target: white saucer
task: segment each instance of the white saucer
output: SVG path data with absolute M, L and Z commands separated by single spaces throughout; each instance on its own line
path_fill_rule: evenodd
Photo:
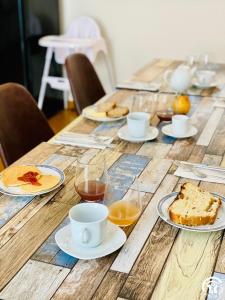
M 166 136 L 170 136 L 174 138 L 188 138 L 193 136 L 197 134 L 198 131 L 196 127 L 192 126 L 191 126 L 189 130 L 185 135 L 181 136 L 174 135 L 173 131 L 172 130 L 172 124 L 168 124 L 170 125 L 165 125 L 162 129 L 163 134 L 168 135 Z
M 66 226 L 61 229 L 56 233 L 55 238 L 56 242 L 60 249 L 71 256 L 75 257 L 79 259 L 94 259 L 98 258 L 103 257 L 112 253 L 119 249 L 126 241 L 126 235 L 122 229 L 108 221 L 107 226 L 106 234 L 104 239 L 102 243 L 98 247 L 90 248 L 86 248 L 75 246 L 72 237 L 70 224 Z
M 214 81 L 207 85 L 202 84 L 199 82 L 195 80 L 193 83 L 194 86 L 201 89 L 206 89 L 215 87 L 219 84 L 218 83 Z
M 129 133 L 128 126 L 126 125 L 124 126 L 118 130 L 117 135 L 118 135 L 120 139 L 131 142 L 136 143 L 143 142 L 155 139 L 158 135 L 159 134 L 159 130 L 157 128 L 149 126 L 147 133 L 145 137 L 139 138 L 134 137 Z
M 157 209 L 159 215 L 164 221 L 173 226 L 184 230 L 199 232 L 208 232 L 217 231 L 221 230 L 225 228 L 225 198 L 222 196 L 215 193 L 211 193 L 213 194 L 215 198 L 219 198 L 222 200 L 222 204 L 218 212 L 218 214 L 214 224 L 210 224 L 198 226 L 188 226 L 180 224 L 174 223 L 170 218 L 168 211 L 169 206 L 170 206 L 176 197 L 178 193 L 174 192 L 165 196 L 158 202 Z

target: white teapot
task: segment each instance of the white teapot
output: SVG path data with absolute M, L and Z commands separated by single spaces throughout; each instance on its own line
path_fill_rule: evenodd
M 184 65 L 180 65 L 173 71 L 174 70 L 169 70 L 165 72 L 164 77 L 164 79 L 169 85 L 172 89 L 179 93 L 181 93 L 188 89 L 190 87 L 193 75 L 194 75 L 195 69 L 196 68 L 191 68 L 188 66 Z

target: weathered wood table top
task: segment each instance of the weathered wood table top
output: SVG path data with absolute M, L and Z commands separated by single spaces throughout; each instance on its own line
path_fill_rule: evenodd
M 202 285 L 203 281 L 210 276 L 215 276 L 225 280 L 225 241 L 222 231 L 207 233 L 196 233 L 180 230 L 170 226 L 159 218 L 156 209 L 157 202 L 168 193 L 178 190 L 181 184 L 188 180 L 174 176 L 175 166 L 172 160 L 179 160 L 225 166 L 225 117 L 223 108 L 214 107 L 212 98 L 208 96 L 192 96 L 191 122 L 198 128 L 198 134 L 193 138 L 178 140 L 160 135 L 156 140 L 142 144 L 133 144 L 119 140 L 116 134 L 117 130 L 123 125 L 122 121 L 103 124 L 80 118 L 68 126 L 67 130 L 84 133 L 96 133 L 114 136 L 115 148 L 102 150 L 81 148 L 43 143 L 22 158 L 16 163 L 45 163 L 56 166 L 64 171 L 66 176 L 65 184 L 59 189 L 41 197 L 12 197 L 0 195 L 0 299 L 74 299 L 129 299 L 184 300 L 205 299 L 206 295 Z M 68 223 L 68 210 L 80 200 L 76 193 L 74 187 L 75 164 L 78 156 L 82 155 L 87 162 L 100 159 L 103 151 L 107 158 L 107 167 L 113 171 L 116 167 L 126 164 L 125 176 L 138 175 L 145 189 L 141 194 L 144 210 L 136 225 L 126 228 L 127 242 L 120 250 L 104 258 L 87 261 L 71 257 L 61 251 L 57 246 L 54 239 L 55 232 L 61 227 Z M 146 76 L 154 78 L 163 72 L 171 64 L 166 60 L 156 60 L 148 67 L 137 73 L 139 77 Z M 203 182 L 195 182 L 202 187 L 225 196 L 225 185 Z M 134 91 L 118 91 L 110 97 L 121 103 L 126 103 Z
M 158 59 L 154 59 L 151 63 L 140 70 L 131 77 L 128 81 L 137 82 L 142 82 L 149 83 L 156 82 L 161 83 L 160 91 L 170 93 L 175 93 L 169 86 L 165 79 L 165 75 L 164 75 L 167 70 L 174 70 L 180 65 L 186 63 L 180 60 Z M 215 87 L 205 89 L 201 89 L 194 86 L 190 87 L 186 92 L 188 95 L 215 96 L 219 98 L 225 96 L 223 91 L 222 96 L 218 87 L 225 84 L 225 64 L 218 64 L 210 63 L 207 68 L 211 70 L 216 72 L 215 81 Z M 198 65 L 193 66 L 198 68 Z

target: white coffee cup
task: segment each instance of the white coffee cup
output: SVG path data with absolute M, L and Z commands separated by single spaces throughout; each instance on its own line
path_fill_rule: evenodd
M 215 76 L 215 72 L 214 71 L 206 70 L 200 70 L 196 72 L 196 76 L 199 84 L 203 86 L 209 86 L 212 82 Z
M 149 125 L 150 114 L 143 112 L 132 112 L 134 113 L 130 113 L 127 117 L 128 128 L 130 135 L 137 138 L 141 138 L 145 136 L 147 132 Z
M 87 248 L 95 247 L 102 243 L 104 235 L 106 230 L 108 213 L 108 209 L 105 205 L 96 203 L 82 203 L 70 208 L 69 215 L 71 227 L 71 231 L 74 242 L 76 245 Z
M 190 128 L 190 121 L 189 117 L 188 117 L 184 115 L 174 115 L 172 118 L 172 130 L 174 135 L 177 136 L 185 136 L 189 130 Z

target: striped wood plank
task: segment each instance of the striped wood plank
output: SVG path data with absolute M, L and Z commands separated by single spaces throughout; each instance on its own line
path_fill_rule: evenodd
M 59 154 L 67 156 L 75 157 L 79 157 L 83 155 L 87 150 L 87 148 L 81 148 L 67 145 L 63 145 L 63 147 L 56 151 L 56 154 Z M 91 150 L 98 150 L 96 149 L 88 149 Z
M 217 127 L 224 112 L 224 109 L 220 108 L 215 108 L 215 109 L 208 120 L 206 125 L 200 136 L 197 141 L 196 145 L 208 146 L 212 138 Z
M 2 299 L 25 300 L 46 300 L 51 298 L 55 291 L 57 289 L 68 274 L 69 273 L 69 269 L 59 267 L 31 260 L 29 260 L 24 266 L 16 275 L 8 285 L 0 292 L 0 296 Z
M 225 120 L 225 116 L 222 116 L 222 117 L 215 133 L 208 147 L 207 148 L 207 153 L 212 154 L 220 155 L 224 155 L 225 151 L 225 138 L 224 140 L 225 132 L 225 126 L 224 128 Z
M 114 150 L 119 152 L 126 153 L 134 154 L 142 147 L 142 143 L 132 143 L 124 141 L 121 141 L 118 137 L 118 141 L 117 145 Z M 115 140 L 114 141 L 115 143 Z
M 160 143 L 154 142 L 147 142 L 146 144 L 145 142 L 137 153 L 139 155 L 144 155 L 148 156 L 152 158 L 165 158 L 167 154 L 170 150 L 172 146 L 173 145 Z
M 19 230 L 0 250 L 0 290 L 5 286 L 20 269 L 32 255 L 46 239 L 51 233 L 59 223 L 61 223 L 67 214 L 71 206 L 66 205 L 62 203 L 56 202 L 49 202 L 44 206 Z
M 121 127 L 125 125 L 126 121 L 127 120 L 123 119 L 115 122 L 107 122 L 103 123 L 97 127 L 95 129 L 93 132 L 94 134 L 98 134 L 104 136 L 108 136 L 113 137 Z
M 160 274 L 164 265 L 164 264 L 173 244 L 175 238 L 178 231 L 176 228 L 169 225 L 160 219 L 158 219 L 152 231 L 150 236 L 146 242 L 145 245 L 135 263 L 131 271 L 127 280 L 118 296 L 125 297 L 129 299 L 141 299 L 139 300 L 149 299 Z
M 158 218 L 158 214 L 156 210 L 157 203 L 163 196 L 172 191 L 176 184 L 179 179 L 172 175 L 167 175 L 164 179 L 145 210 L 130 235 L 113 264 L 112 263 L 111 270 L 120 272 L 129 273 L 143 246 L 148 237 Z
M 35 197 L 35 199 L 28 204 L 25 208 L 21 210 L 11 219 L 7 222 L 5 226 L 0 229 L 0 248 L 4 245 L 22 228 L 39 210 L 47 203 L 51 200 L 58 191 L 58 190 L 52 192 L 47 196 L 43 198 L 39 196 L 40 197 Z
M 43 142 L 22 157 L 13 164 L 15 164 L 19 165 L 20 164 L 28 164 L 30 163 L 35 164 L 39 164 L 44 162 L 49 156 L 53 154 L 61 148 L 63 147 L 60 145 L 54 145 L 44 142 Z
M 108 171 L 109 176 L 113 176 L 113 181 L 116 185 L 117 180 L 119 185 L 124 184 L 129 187 L 133 182 L 135 179 L 135 177 L 139 176 L 142 171 L 143 171 L 150 160 L 147 156 L 136 155 L 130 154 L 122 154 L 120 157 L 112 166 Z
M 167 261 L 164 269 L 162 275 L 161 275 L 154 291 L 151 299 L 155 299 L 159 300 L 164 299 L 201 299 L 201 290 L 202 282 L 211 275 L 220 242 L 221 232 L 203 234 L 194 232 L 180 231 L 173 248 Z
M 156 191 L 160 184 L 163 179 L 166 175 L 171 166 L 172 162 L 170 160 L 154 158 L 146 167 L 142 173 L 139 177 L 139 186 L 140 190 L 144 192 L 153 193 Z
M 70 128 L 69 131 L 78 133 L 87 134 L 91 133 L 99 124 L 99 123 L 82 117 L 80 118 L 79 118 L 78 122 L 75 122 L 74 127 Z
M 94 300 L 98 300 L 107 299 L 114 300 L 118 299 L 117 296 L 119 293 L 124 284 L 127 277 L 127 274 L 122 273 L 109 270 L 107 273 L 96 292 L 93 297 L 92 299 Z
M 75 258 L 63 252 L 57 245 L 55 239 L 55 235 L 58 230 L 69 224 L 69 219 L 68 217 L 64 219 L 64 220 L 53 232 L 48 238 L 34 254 L 33 253 L 32 259 L 35 260 L 48 263 L 50 264 L 57 265 L 63 267 L 70 268 L 70 269 L 74 267 L 74 266 L 78 260 L 78 259 Z
M 141 81 L 145 82 L 148 81 L 148 82 L 153 80 L 159 76 L 163 71 L 164 74 L 166 68 L 173 64 L 174 63 L 172 60 L 166 59 L 157 59 L 159 60 L 155 60 L 154 62 L 135 73 L 132 77 L 132 81 Z
M 99 285 L 107 272 L 116 254 L 115 253 L 106 257 L 98 259 L 92 260 L 79 260 L 67 277 L 59 288 L 56 292 L 52 299 L 56 300 L 83 300 L 83 299 L 87 300 L 91 299 L 96 289 Z

